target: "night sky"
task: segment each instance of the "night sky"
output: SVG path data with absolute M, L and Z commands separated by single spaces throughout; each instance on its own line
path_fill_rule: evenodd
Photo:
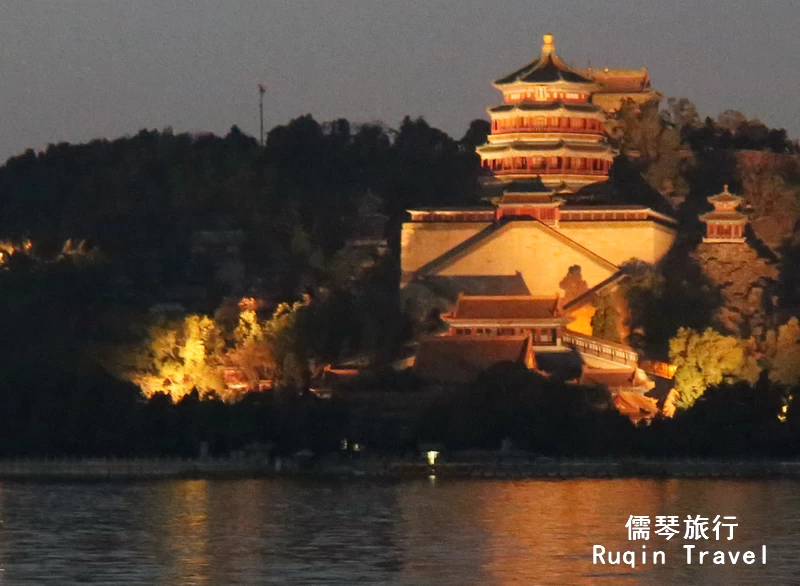
M 789 131 L 790 138 L 800 137 L 799 63 L 800 53 L 800 1 L 705 0 L 701 2 L 656 1 L 416 0 L 205 0 L 135 1 L 0 0 L 0 161 L 27 148 L 43 149 L 50 143 L 135 134 L 140 128 L 171 128 L 178 131 L 225 133 L 234 123 L 250 134 L 258 135 L 258 82 L 265 83 L 265 129 L 308 112 L 321 121 L 344 116 L 354 122 L 380 120 L 396 128 L 404 115 L 421 116 L 459 139 L 472 119 L 486 115 L 485 109 L 501 99 L 489 83 L 538 56 L 543 32 L 555 34 L 557 52 L 573 66 L 648 67 L 655 87 L 667 96 L 690 97 L 704 117 L 732 108 Z

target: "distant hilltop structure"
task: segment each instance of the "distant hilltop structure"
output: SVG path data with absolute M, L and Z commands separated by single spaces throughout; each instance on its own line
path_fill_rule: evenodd
M 595 70 L 590 67 L 582 72 L 598 84 L 598 89 L 592 94 L 592 102 L 607 112 L 617 111 L 623 103 L 630 100 L 637 104 L 642 104 L 653 101 L 659 102 L 664 96 L 652 87 L 649 73 L 646 67 L 639 69 L 613 69 L 605 68 L 601 70 Z

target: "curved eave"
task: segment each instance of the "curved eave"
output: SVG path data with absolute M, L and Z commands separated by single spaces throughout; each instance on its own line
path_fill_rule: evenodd
M 490 114 L 498 114 L 508 112 L 547 112 L 566 111 L 572 113 L 593 113 L 602 114 L 602 108 L 594 104 L 586 103 L 571 104 L 559 100 L 550 102 L 535 102 L 527 101 L 511 104 L 503 104 L 488 108 L 487 111 Z
M 555 54 L 542 56 L 513 72 L 494 81 L 494 87 L 511 85 L 518 83 L 538 84 L 560 82 L 566 82 L 580 84 L 596 85 L 594 81 L 572 69 Z
M 524 155 L 540 153 L 550 156 L 591 155 L 595 155 L 603 157 L 608 157 L 610 161 L 615 156 L 612 148 L 607 145 L 599 146 L 544 143 L 545 144 L 523 144 L 501 145 L 490 145 L 479 147 L 475 150 L 481 155 L 488 154 L 515 154 Z
M 559 144 L 564 141 L 574 145 L 581 144 L 589 146 L 602 145 L 607 145 L 606 138 L 604 134 L 597 132 L 565 132 L 551 131 L 547 132 L 531 131 L 523 131 L 519 132 L 511 132 L 499 134 L 492 134 L 488 136 L 486 145 L 496 146 L 522 144 L 549 144 L 547 145 Z
M 704 237 L 702 241 L 705 244 L 716 244 L 735 243 L 739 244 L 747 242 L 745 238 L 710 238 Z
M 546 202 L 530 201 L 522 199 L 509 201 L 501 200 L 496 204 L 498 208 L 517 208 L 521 206 L 526 206 L 544 208 L 555 208 L 562 205 L 562 201 L 550 202 Z
M 747 223 L 747 217 L 739 214 L 721 214 L 712 212 L 699 216 L 700 220 L 707 223 L 728 223 L 743 224 Z
M 635 205 L 590 206 L 584 206 L 569 204 L 562 208 L 562 224 L 604 221 L 631 221 L 626 219 L 618 220 L 615 219 L 605 220 L 584 219 L 580 220 L 569 218 L 568 214 L 573 213 L 590 213 L 595 212 L 599 213 L 620 212 L 641 212 L 645 214 L 648 219 L 644 221 L 652 220 L 662 224 L 669 225 L 663 227 L 677 227 L 678 221 L 674 218 L 645 206 Z
M 496 318 L 489 319 L 467 318 L 459 318 L 443 315 L 441 317 L 442 321 L 453 327 L 489 327 L 494 326 L 507 327 L 511 326 L 520 327 L 554 327 L 565 326 L 572 320 L 568 317 L 554 318 Z
M 744 198 L 731 194 L 727 193 L 725 194 L 720 194 L 713 196 L 707 198 L 707 201 L 713 205 L 733 204 L 740 205 Z

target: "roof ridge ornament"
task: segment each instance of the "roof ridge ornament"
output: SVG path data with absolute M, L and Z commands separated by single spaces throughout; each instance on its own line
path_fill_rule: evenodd
M 543 35 L 542 57 L 551 55 L 555 53 L 554 37 L 551 33 L 547 33 Z

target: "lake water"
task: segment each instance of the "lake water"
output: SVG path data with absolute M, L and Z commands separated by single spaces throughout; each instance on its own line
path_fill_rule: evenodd
M 72 484 L 0 483 L 0 584 L 156 584 L 160 585 L 309 584 L 762 584 L 800 584 L 800 483 L 785 481 L 668 480 L 471 481 L 422 480 L 392 483 L 361 481 L 333 482 L 282 478 L 262 480 Z M 684 540 L 683 530 L 671 540 L 652 534 L 649 541 L 629 541 L 625 524 L 631 515 L 680 515 L 681 521 L 688 515 L 738 517 L 733 541 L 716 541 L 711 530 L 709 542 Z M 665 550 L 665 565 L 601 566 L 592 564 L 592 545 L 601 544 L 608 550 L 641 550 L 644 542 L 649 550 Z M 714 566 L 709 555 L 704 565 L 686 565 L 684 544 L 696 543 L 699 549 L 756 550 L 756 564 Z M 767 545 L 767 565 L 761 565 L 761 544 Z

